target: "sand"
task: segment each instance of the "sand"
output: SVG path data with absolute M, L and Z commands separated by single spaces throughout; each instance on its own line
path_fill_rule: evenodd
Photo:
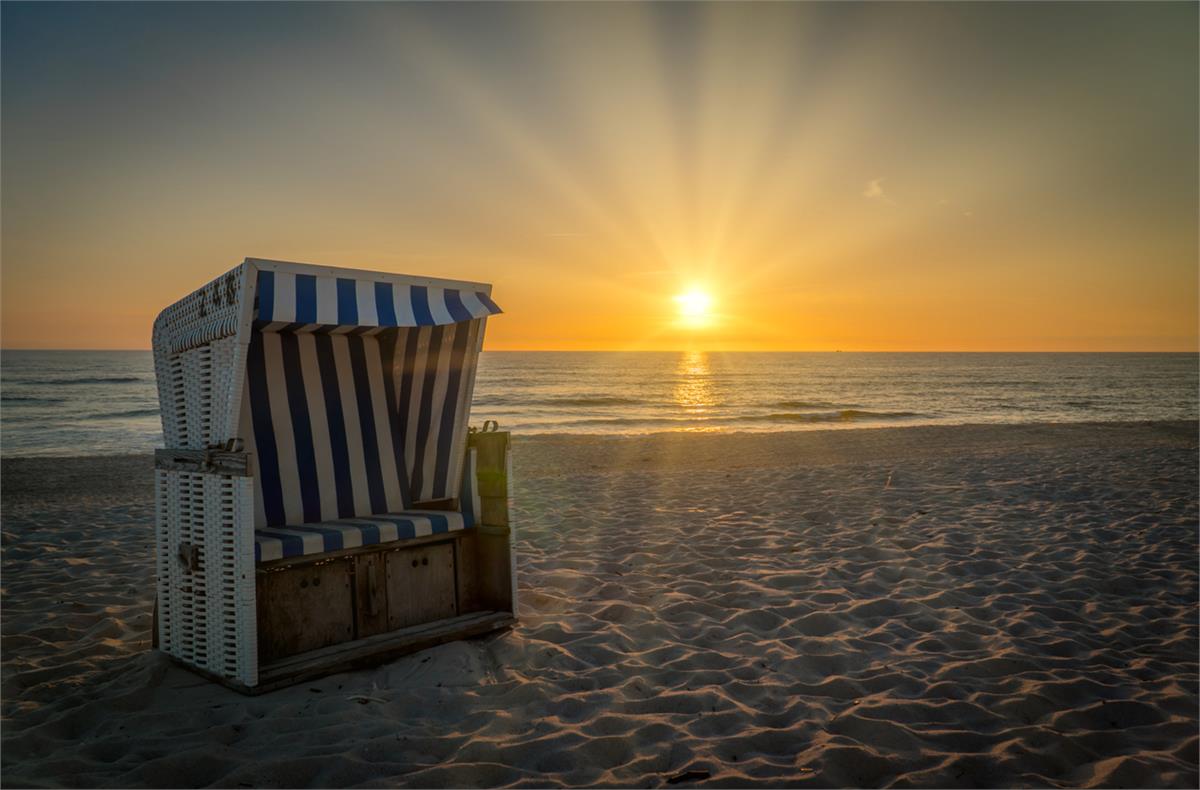
M 18 786 L 682 786 L 1198 786 L 1197 424 L 933 427 L 756 435 L 517 438 L 515 465 L 521 623 L 511 632 L 427 650 L 369 671 L 339 675 L 251 699 L 206 682 L 148 649 L 152 581 L 150 458 L 4 460 L 3 465 L 3 785 Z

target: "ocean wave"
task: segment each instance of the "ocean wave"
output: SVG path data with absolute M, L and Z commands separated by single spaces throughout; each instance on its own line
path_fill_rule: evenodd
M 553 397 L 541 399 L 534 399 L 527 402 L 540 405 L 571 406 L 581 407 L 592 406 L 616 406 L 641 405 L 645 402 L 639 399 L 614 396 L 583 396 L 579 397 Z
M 161 412 L 156 408 L 144 408 L 119 411 L 69 411 L 54 418 L 52 431 L 68 426 L 95 426 L 106 421 L 115 420 L 126 420 L 142 418 L 158 418 Z M 6 423 L 39 424 L 47 425 L 47 417 L 42 413 L 24 413 L 19 412 L 5 412 L 4 419 Z
M 832 412 L 786 412 L 767 415 L 765 419 L 772 421 L 789 422 L 793 421 L 802 422 L 831 422 L 838 421 L 845 422 L 863 420 L 897 420 L 918 418 L 927 416 L 917 412 L 901 411 L 890 412 L 884 411 L 872 411 L 860 409 L 840 409 Z M 755 420 L 759 418 L 752 417 L 734 418 L 740 420 Z
M 785 400 L 776 402 L 771 405 L 775 408 L 788 409 L 833 409 L 837 410 L 848 409 L 860 409 L 860 405 L 820 401 Z
M 69 385 L 86 385 L 105 384 L 138 383 L 148 380 L 144 378 L 133 376 L 114 376 L 108 377 L 101 376 L 97 377 L 84 377 L 49 379 L 22 379 L 18 382 L 24 385 L 46 386 Z
M 118 412 L 107 412 L 96 415 L 97 418 L 102 419 L 125 418 L 148 417 L 156 417 L 160 416 L 160 410 L 157 408 L 148 408 L 146 409 L 136 409 Z
M 684 426 L 731 426 L 770 423 L 825 423 L 887 421 L 923 418 L 930 415 L 907 411 L 872 411 L 857 409 L 843 409 L 831 411 L 811 412 L 783 412 L 764 414 L 689 417 L 683 416 L 602 417 L 567 420 L 556 423 L 558 427 L 618 426 L 642 428 L 662 427 L 667 429 Z
M 646 405 L 646 401 L 639 399 L 616 396 L 593 396 L 526 398 L 498 396 L 475 398 L 474 406 L 510 405 L 523 406 L 591 407 L 622 406 L 635 406 Z
M 53 398 L 5 394 L 0 397 L 0 402 L 7 402 L 45 404 L 62 403 L 64 399 L 60 398 Z

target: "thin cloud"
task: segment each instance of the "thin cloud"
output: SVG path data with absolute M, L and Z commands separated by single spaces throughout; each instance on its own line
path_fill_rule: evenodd
M 894 204 L 896 202 L 885 192 L 882 184 L 885 179 L 881 177 L 869 181 L 863 189 L 862 195 L 868 199 L 877 200 L 890 204 Z

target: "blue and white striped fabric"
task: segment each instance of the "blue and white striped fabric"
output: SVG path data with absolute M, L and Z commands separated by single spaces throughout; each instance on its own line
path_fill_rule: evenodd
M 413 510 L 364 518 L 334 520 L 310 524 L 260 528 L 255 530 L 255 561 L 262 562 L 316 554 L 468 529 L 476 526 L 481 511 L 476 480 L 476 457 L 474 449 L 470 449 L 463 470 L 460 504 L 461 512 Z
M 457 497 L 466 441 L 467 420 L 482 320 L 441 326 L 394 329 L 375 335 L 252 331 L 248 353 L 241 436 L 246 437 L 255 475 L 255 526 L 259 528 L 365 517 L 408 510 L 415 502 Z
M 370 333 L 381 328 L 437 326 L 470 321 L 503 312 L 486 292 L 282 271 L 259 270 L 257 274 L 257 292 L 254 318 L 256 326 L 264 330 L 313 331 L 326 326 L 332 333 Z
M 404 511 L 399 513 L 374 516 L 367 518 L 259 529 L 255 530 L 255 560 L 261 562 L 317 554 L 463 530 L 465 526 L 463 513 L 449 511 Z
M 457 496 L 467 437 L 469 411 L 483 320 L 448 325 L 395 330 L 394 386 L 405 465 L 409 473 L 409 492 L 413 502 L 441 499 Z
M 255 527 L 319 522 L 407 510 L 413 505 L 406 482 L 408 477 L 395 407 L 394 378 L 383 373 L 393 367 L 394 343 L 385 343 L 375 336 L 254 332 L 248 349 L 242 435 L 248 438 L 255 480 Z

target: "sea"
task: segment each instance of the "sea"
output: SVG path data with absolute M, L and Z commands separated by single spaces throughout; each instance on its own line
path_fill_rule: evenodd
M 1187 353 L 902 353 L 516 352 L 485 351 L 481 357 L 472 412 L 474 425 L 489 419 L 518 434 L 640 434 L 668 431 L 778 431 L 870 428 L 927 424 L 1032 423 L 1197 419 L 1200 408 L 1200 355 Z M 0 454 L 6 457 L 98 455 L 148 452 L 162 443 L 152 356 L 142 351 L 6 351 L 0 352 Z

